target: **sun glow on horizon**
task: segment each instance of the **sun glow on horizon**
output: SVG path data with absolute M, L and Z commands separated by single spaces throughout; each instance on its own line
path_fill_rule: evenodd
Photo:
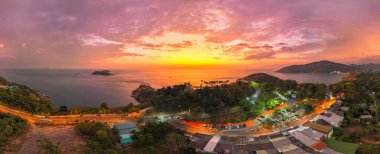
M 125 44 L 122 52 L 119 57 L 109 59 L 110 63 L 126 64 L 131 63 L 144 63 L 169 65 L 204 66 L 217 65 L 234 64 L 238 64 L 243 62 L 230 55 L 225 55 L 223 45 L 218 44 L 206 41 L 205 35 L 187 34 L 169 32 L 159 36 L 145 36 L 140 38 L 138 42 L 131 44 Z

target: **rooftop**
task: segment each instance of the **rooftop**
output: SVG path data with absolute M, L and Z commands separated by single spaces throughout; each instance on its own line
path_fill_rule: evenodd
M 322 119 L 328 122 L 333 125 L 338 126 L 339 126 L 342 121 L 343 121 L 344 117 L 331 112 L 326 111 L 328 112 L 317 116 L 316 118 L 318 119 Z
M 124 144 L 133 142 L 133 141 L 130 135 L 131 134 L 124 134 L 119 136 L 121 137 L 120 142 L 122 144 Z
M 213 152 L 216 146 L 217 145 L 221 138 L 221 136 L 216 135 L 214 136 L 213 136 L 204 148 L 205 151 L 209 152 Z
M 133 128 L 137 128 L 136 124 L 132 122 L 127 122 L 125 123 L 116 123 L 114 127 L 118 129 L 124 129 Z
M 320 140 L 327 136 L 326 134 L 328 133 L 325 134 L 315 130 L 309 127 L 306 127 L 308 128 L 301 131 L 301 132 L 307 136 L 308 136 L 314 139 Z
M 313 129 L 326 134 L 330 133 L 330 131 L 334 128 L 331 126 L 323 125 L 313 122 L 309 122 L 311 121 L 307 122 L 303 125 L 309 127 Z
M 298 131 L 293 131 L 295 132 L 291 132 L 292 137 L 293 136 L 307 146 L 310 146 L 316 143 L 318 141 Z
M 327 144 L 321 141 L 318 141 L 312 145 L 311 146 L 312 148 L 318 151 L 320 151 L 326 148 L 327 146 Z
M 117 129 L 118 129 L 120 135 L 121 134 L 129 134 L 133 131 L 139 131 L 139 130 L 136 125 L 136 124 L 132 122 L 129 122 L 125 123 L 116 123 L 114 127 Z
M 372 118 L 372 115 L 360 115 L 360 119 L 368 119 Z

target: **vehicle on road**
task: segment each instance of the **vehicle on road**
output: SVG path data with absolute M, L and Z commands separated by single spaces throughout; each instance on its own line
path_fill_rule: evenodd
M 265 118 L 264 116 L 260 116 L 258 119 L 259 121 L 263 121 Z

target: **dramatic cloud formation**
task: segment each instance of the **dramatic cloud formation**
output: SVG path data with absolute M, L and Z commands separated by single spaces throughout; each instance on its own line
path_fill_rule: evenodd
M 218 1 L 210 0 L 111 0 L 37 0 L 33 1 L 11 0 L 0 0 L 0 67 L 34 67 L 85 68 L 101 67 L 124 68 L 139 66 L 184 65 L 236 65 L 250 67 L 277 67 L 288 64 L 301 63 L 324 59 L 348 63 L 379 63 L 380 51 L 380 1 L 376 0 L 359 1 L 355 0 L 332 0 L 328 1 L 294 0 L 222 0 Z

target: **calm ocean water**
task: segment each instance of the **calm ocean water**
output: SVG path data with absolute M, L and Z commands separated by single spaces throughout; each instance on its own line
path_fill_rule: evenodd
M 155 70 L 110 70 L 116 75 L 110 76 L 99 76 L 89 75 L 95 70 L 65 69 L 2 69 L 0 73 L 1 76 L 13 82 L 24 84 L 38 91 L 43 94 L 49 95 L 56 106 L 65 105 L 70 107 L 79 106 L 99 106 L 102 102 L 106 102 L 111 106 L 117 106 L 126 105 L 135 101 L 130 96 L 131 92 L 135 89 L 142 83 L 147 83 L 156 88 L 186 82 L 190 82 L 194 85 L 199 85 L 202 80 L 208 81 L 213 80 L 227 80 L 234 81 L 238 78 L 244 77 L 253 73 L 264 72 L 278 77 L 284 79 L 293 79 L 300 83 L 310 82 L 315 83 L 323 83 L 330 84 L 340 81 L 342 75 L 322 74 L 288 74 L 276 73 L 270 70 L 256 70 L 248 69 L 234 70 L 212 69 L 193 69 L 183 70 L 179 69 Z

